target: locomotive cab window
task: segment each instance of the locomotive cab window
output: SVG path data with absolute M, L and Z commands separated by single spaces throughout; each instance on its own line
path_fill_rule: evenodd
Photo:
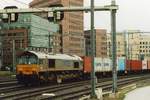
M 26 56 L 21 56 L 18 60 L 18 64 L 27 64 L 27 61 Z
M 79 62 L 74 62 L 74 68 L 79 68 Z
M 50 59 L 48 60 L 49 64 L 49 68 L 55 68 L 55 59 Z
M 35 56 L 30 56 L 28 59 L 28 64 L 37 64 L 37 60 Z
M 17 63 L 22 64 L 37 64 L 37 57 L 32 55 L 24 55 L 19 58 L 19 62 Z

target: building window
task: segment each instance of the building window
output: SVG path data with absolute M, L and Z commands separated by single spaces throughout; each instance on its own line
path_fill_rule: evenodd
M 142 43 L 145 44 L 145 42 Z
M 143 50 L 140 50 L 140 54 L 142 51 Z
M 16 33 L 12 34 L 15 36 L 16 36 Z
M 139 43 L 142 44 L 142 42 Z

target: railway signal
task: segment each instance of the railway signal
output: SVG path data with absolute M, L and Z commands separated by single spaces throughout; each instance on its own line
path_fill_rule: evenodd
M 36 8 L 20 9 L 2 9 L 0 10 L 0 14 L 4 14 L 19 13 L 40 13 L 42 12 L 47 13 L 51 16 L 55 13 L 50 13 L 53 12 L 72 12 L 83 11 L 88 12 L 86 11 L 91 11 L 91 32 L 93 35 L 92 41 L 93 47 L 92 45 L 92 50 L 94 50 L 95 41 L 94 40 L 94 11 L 110 11 L 111 13 L 111 25 L 112 41 L 112 50 L 113 58 L 112 56 L 113 66 L 113 93 L 115 93 L 117 89 L 117 81 L 116 83 L 117 79 L 116 66 L 116 11 L 118 8 L 119 7 L 115 4 L 115 0 L 112 0 L 112 4 L 111 5 L 107 5 L 103 6 L 94 7 L 94 0 L 91 0 L 91 7 L 60 7 L 44 8 Z M 95 77 L 94 64 L 92 63 L 92 74 L 91 73 L 92 77 L 92 82 L 91 87 L 92 85 L 92 90 L 91 97 L 94 97 L 95 95 Z M 94 52 L 96 51 L 92 51 L 93 53 L 92 52 L 92 57 L 94 57 Z M 94 59 L 92 59 L 92 61 L 93 63 L 94 61 Z M 60 16 L 56 16 L 59 17 L 61 20 Z M 62 17 L 63 19 L 63 16 Z
M 53 22 L 58 21 L 59 21 L 63 20 L 64 16 L 64 11 L 55 11 L 53 12 L 48 12 L 48 20 Z M 59 7 L 63 7 L 63 5 L 61 4 L 57 5 L 53 5 L 49 6 L 50 8 Z
M 17 21 L 18 17 L 18 13 L 3 13 L 2 16 L 2 21 L 6 23 L 15 22 Z M 5 10 L 10 9 L 19 9 L 15 6 L 8 6 L 4 8 Z

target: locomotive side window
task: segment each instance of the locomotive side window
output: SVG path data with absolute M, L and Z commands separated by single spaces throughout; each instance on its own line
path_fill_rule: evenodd
M 74 62 L 74 68 L 79 68 L 79 62 Z
M 50 59 L 48 60 L 49 64 L 49 68 L 55 68 L 55 59 Z

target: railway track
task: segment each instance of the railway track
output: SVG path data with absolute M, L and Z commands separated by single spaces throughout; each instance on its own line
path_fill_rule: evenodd
M 84 95 L 86 95 L 90 94 L 90 87 L 91 89 L 90 81 L 81 81 L 83 82 L 78 82 L 63 84 L 53 85 L 49 85 L 38 87 L 22 87 L 12 91 L 7 91 L 7 93 L 5 92 L 2 96 L 1 94 L 0 99 L 5 100 L 36 100 L 34 99 L 39 100 L 59 100 L 57 99 L 74 100 L 72 99 L 76 100 L 80 97 Z M 119 80 L 118 81 L 118 85 L 120 86 L 133 82 L 144 79 L 149 78 L 150 78 L 150 75 L 144 75 L 144 76 L 128 78 L 122 78 Z M 107 79 L 105 80 L 100 80 L 97 85 L 97 87 L 102 87 L 104 91 L 109 90 L 110 90 L 112 86 L 112 82 L 111 79 Z M 41 95 L 45 93 L 48 93 L 52 96 L 43 96 Z M 4 88 L 3 92 L 5 90 Z
M 40 95 L 39 100 L 60 100 L 58 99 L 67 100 L 77 100 L 81 97 L 85 95 L 89 95 L 91 92 L 91 85 L 87 84 L 89 85 L 84 86 L 83 84 L 83 86 L 74 88 L 74 87 L 70 89 L 69 87 L 67 90 L 61 91 L 57 91 L 53 94 L 57 94 L 54 96 L 49 97 L 47 96 L 48 97 L 41 96 Z M 121 86 L 135 82 L 139 80 L 145 79 L 150 77 L 150 76 L 145 76 L 141 77 L 135 77 L 131 78 L 123 79 L 118 80 L 118 86 Z M 112 81 L 108 81 L 106 82 L 102 82 L 97 84 L 96 87 L 99 88 L 101 87 L 103 91 L 110 91 L 112 87 Z
M 5 82 L 16 81 L 16 78 L 8 77 L 0 77 L 0 83 L 3 82 Z
M 18 89 L 23 89 L 23 86 L 18 84 L 17 80 L 15 79 L 17 78 L 5 77 L 0 77 L 0 95 L 4 95 L 2 94 L 12 91 L 16 91 Z
M 0 91 L 1 93 L 1 88 L 3 88 L 11 86 L 17 86 L 18 84 L 16 79 L 14 78 L 2 77 L 4 78 L 0 78 L 1 79 L 0 82 Z
M 13 85 L 17 85 L 18 84 L 16 80 L 12 81 L 6 82 L 0 82 L 0 88 L 3 87 L 12 86 Z

